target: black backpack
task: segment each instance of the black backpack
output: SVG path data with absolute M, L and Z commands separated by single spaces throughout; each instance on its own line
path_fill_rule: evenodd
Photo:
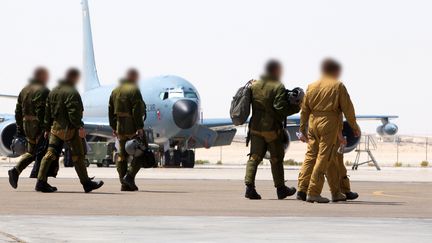
M 253 80 L 250 80 L 242 87 L 238 89 L 232 100 L 230 110 L 230 116 L 232 121 L 234 125 L 238 126 L 239 125 L 243 125 L 247 120 L 250 114 L 250 110 L 252 98 L 252 94 L 251 87 Z

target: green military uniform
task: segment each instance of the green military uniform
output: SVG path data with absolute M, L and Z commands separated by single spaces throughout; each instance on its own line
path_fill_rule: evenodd
M 137 85 L 127 80 L 122 80 L 119 86 L 112 91 L 109 102 L 109 120 L 111 128 L 117 133 L 119 141 L 119 157 L 116 164 L 121 183 L 123 178 L 127 173 L 134 178 L 142 166 L 133 159 L 128 170 L 128 156 L 125 150 L 125 145 L 128 140 L 135 136 L 137 131 L 144 128 L 144 121 L 146 114 L 146 106 L 144 102 L 140 91 Z
M 31 163 L 35 160 L 36 150 L 37 143 L 45 131 L 44 126 L 45 103 L 49 93 L 49 89 L 47 88 L 37 80 L 31 80 L 27 86 L 23 88 L 18 97 L 15 113 L 15 117 L 17 125 L 18 132 L 26 137 L 28 144 L 27 151 L 21 158 L 15 168 L 20 173 Z
M 48 150 L 42 161 L 38 176 L 38 179 L 47 182 L 47 174 L 51 163 L 55 161 L 60 156 L 64 143 L 70 149 L 74 166 L 81 183 L 82 184 L 88 183 L 90 181 L 84 161 L 85 157 L 85 151 L 83 142 L 81 137 L 79 137 L 79 129 L 83 127 L 82 117 L 83 115 L 83 104 L 80 95 L 74 86 L 65 81 L 61 81 L 57 87 L 49 94 L 46 104 L 45 121 L 46 127 L 50 129 L 49 145 Z
M 251 144 L 250 157 L 247 163 L 245 181 L 246 186 L 255 186 L 255 178 L 258 166 L 268 150 L 270 152 L 272 173 L 275 187 L 281 187 L 285 185 L 284 178 L 284 174 L 283 161 L 285 152 L 284 149 L 284 139 L 283 123 L 287 116 L 291 115 L 299 111 L 299 107 L 291 106 L 288 102 L 285 86 L 280 82 L 267 77 L 262 77 L 262 79 L 253 83 L 251 87 L 252 91 L 252 116 L 249 124 Z
M 309 86 L 302 104 L 302 108 L 300 126 L 300 132 L 307 135 L 309 141 L 306 156 L 299 175 L 299 181 L 309 182 L 307 190 L 307 194 L 313 196 L 319 196 L 322 190 L 327 170 L 337 163 L 335 161 L 337 150 L 337 136 L 340 131 L 342 121 L 340 117 L 342 112 L 345 116 L 349 124 L 355 131 L 360 131 L 356 121 L 354 108 L 345 86 L 340 82 L 330 77 L 324 77 Z M 338 183 L 337 177 L 331 176 L 327 178 L 332 186 Z M 301 187 L 300 190 L 306 190 Z

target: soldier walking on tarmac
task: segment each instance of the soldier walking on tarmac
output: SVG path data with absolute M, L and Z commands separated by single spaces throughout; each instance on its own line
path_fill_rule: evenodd
M 140 163 L 133 158 L 128 168 L 128 155 L 125 148 L 126 142 L 136 136 L 142 139 L 146 139 L 144 132 L 144 122 L 146 118 L 146 106 L 143 100 L 138 84 L 139 78 L 139 72 L 135 69 L 129 69 L 126 74 L 125 78 L 121 80 L 119 86 L 112 91 L 109 101 L 109 121 L 114 135 L 119 141 L 119 156 L 116 164 L 121 184 L 121 191 L 137 191 L 138 189 L 135 182 L 135 177 L 141 167 Z
M 346 168 L 344 162 L 343 153 L 337 152 L 332 159 L 332 163 L 330 164 L 326 175 L 332 196 L 332 200 L 333 202 L 349 200 L 354 200 L 359 197 L 358 193 L 351 191 L 350 181 L 348 177 Z M 315 162 L 312 162 L 307 164 L 303 164 L 299 175 L 298 182 L 298 186 L 297 199 L 299 200 L 306 201 L 308 195 L 306 194 Z M 342 130 L 343 126 L 341 126 L 341 130 L 339 133 L 338 138 L 336 144 L 336 148 L 339 148 L 342 144 L 346 145 L 347 141 L 342 134 Z M 340 117 L 340 121 L 343 125 L 343 117 L 341 112 Z
M 23 88 L 18 97 L 15 112 L 15 118 L 17 126 L 17 136 L 25 136 L 27 143 L 26 152 L 21 157 L 19 161 L 15 167 L 8 171 L 9 177 L 9 181 L 12 187 L 16 189 L 18 186 L 18 182 L 19 176 L 23 170 L 35 160 L 38 144 L 42 138 L 45 130 L 44 125 L 44 120 L 46 101 L 50 90 L 46 87 L 49 79 L 49 73 L 47 69 L 42 67 L 40 67 L 35 70 L 33 76 L 29 83 Z
M 60 155 L 64 145 L 71 151 L 73 164 L 85 192 L 87 193 L 99 188 L 104 184 L 103 181 L 94 181 L 88 177 L 87 170 L 85 164 L 85 146 L 84 141 L 86 134 L 82 120 L 83 114 L 83 105 L 81 97 L 76 88 L 78 82 L 80 77 L 80 72 L 76 69 L 72 68 L 67 71 L 65 79 L 59 82 L 58 86 L 52 90 L 48 97 L 46 104 L 45 123 L 46 131 L 44 136 L 49 137 L 49 146 L 47 152 L 42 160 L 38 176 L 38 181 L 35 188 L 36 191 L 47 192 L 54 192 L 58 189 L 47 184 L 47 174 L 50 166 Z
M 281 64 L 275 60 L 270 60 L 265 67 L 265 73 L 260 80 L 254 82 L 251 87 L 252 95 L 252 115 L 249 126 L 250 140 L 251 146 L 249 159 L 247 163 L 245 179 L 246 189 L 245 197 L 251 199 L 261 199 L 255 188 L 255 178 L 258 166 L 263 159 L 267 151 L 270 153 L 271 169 L 278 199 L 283 199 L 294 194 L 297 190 L 293 187 L 289 187 L 285 186 L 283 161 L 285 152 L 284 147 L 284 143 L 287 139 L 284 129 L 283 124 L 287 116 L 297 113 L 299 110 L 298 106 L 291 106 L 288 101 L 286 90 L 280 80 L 283 69 Z
M 326 175 L 328 175 L 328 170 L 336 170 L 335 161 L 337 150 L 337 141 L 340 136 L 342 128 L 342 124 L 341 113 L 343 113 L 347 121 L 353 130 L 356 137 L 360 136 L 360 130 L 356 120 L 354 108 L 347 90 L 343 83 L 338 80 L 341 73 L 341 67 L 339 63 L 331 59 L 325 59 L 322 64 L 322 77 L 317 81 L 309 85 L 305 97 L 303 101 L 300 122 L 300 126 L 301 140 L 308 143 L 308 147 L 304 162 L 299 175 L 299 181 L 307 181 L 310 175 L 310 179 L 306 193 L 308 202 L 328 203 L 329 199 L 322 197 L 321 194 Z M 329 182 L 331 188 L 338 188 L 338 186 L 332 186 L 340 182 L 335 176 L 328 176 Z M 344 200 L 346 196 L 338 192 L 332 192 L 334 201 Z M 305 190 L 305 188 L 300 188 L 300 190 Z

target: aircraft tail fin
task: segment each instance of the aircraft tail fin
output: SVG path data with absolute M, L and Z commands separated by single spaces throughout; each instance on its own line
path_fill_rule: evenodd
M 92 33 L 91 29 L 90 16 L 88 4 L 88 0 L 82 0 L 83 29 L 83 65 L 84 83 L 84 87 L 85 91 L 90 90 L 96 88 L 100 86 L 99 78 L 98 78 L 96 66 L 95 61 L 93 44 Z

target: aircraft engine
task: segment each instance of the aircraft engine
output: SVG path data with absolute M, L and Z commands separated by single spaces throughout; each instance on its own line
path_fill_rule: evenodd
M 16 133 L 17 126 L 15 120 L 10 120 L 0 122 L 0 155 L 5 155 L 5 156 L 13 154 L 10 148 L 13 138 Z
M 398 126 L 396 124 L 392 123 L 389 122 L 389 123 L 384 124 L 378 127 L 377 128 L 377 133 L 381 136 L 393 136 L 397 134 L 398 130 Z
M 345 138 L 346 136 L 347 142 L 347 144 L 344 150 L 344 153 L 348 153 L 354 150 L 356 150 L 355 149 L 360 141 L 361 137 L 355 137 L 352 129 L 348 123 L 349 122 L 344 121 L 343 125 L 343 129 L 342 133 Z

